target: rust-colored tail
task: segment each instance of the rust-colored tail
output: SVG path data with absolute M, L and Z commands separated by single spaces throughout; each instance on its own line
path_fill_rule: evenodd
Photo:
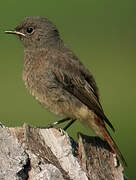
M 117 156 L 120 161 L 121 161 L 122 165 L 126 167 L 127 165 L 126 161 L 125 160 L 118 147 L 112 138 L 110 134 L 106 128 L 107 127 L 103 127 L 103 134 L 104 138 L 107 142 L 113 151 Z

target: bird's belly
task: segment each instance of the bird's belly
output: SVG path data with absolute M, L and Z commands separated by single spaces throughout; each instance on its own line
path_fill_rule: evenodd
M 44 87 L 41 86 L 41 83 L 39 88 L 38 84 L 34 84 L 34 82 L 30 82 L 27 78 L 27 81 L 25 81 L 25 85 L 29 91 L 31 95 L 35 97 L 35 99 L 39 101 L 44 107 L 57 115 L 69 117 L 76 119 L 86 119 L 88 115 L 88 108 L 83 104 L 75 97 L 71 94 L 66 91 L 60 87 L 55 87 L 50 88 L 44 85 Z
M 29 91 L 31 95 L 35 97 L 35 99 L 39 101 L 44 107 L 57 115 L 73 118 L 71 119 L 78 119 L 85 124 L 90 125 L 90 121 L 92 120 L 94 115 L 89 112 L 91 112 L 86 105 L 85 105 L 78 99 L 73 95 L 58 85 L 56 84 L 51 83 L 51 85 L 50 86 L 47 79 L 45 84 L 42 80 L 38 83 L 38 82 L 31 78 L 31 76 L 26 76 L 26 78 L 24 79 L 25 85 Z
M 29 91 L 31 95 L 35 97 L 35 99 L 39 101 L 44 107 L 55 114 L 60 116 L 69 117 L 73 119 L 77 119 L 81 121 L 82 123 L 88 127 L 90 127 L 94 132 L 100 136 L 101 136 L 98 125 L 96 123 L 95 119 L 97 118 L 94 112 L 92 111 L 85 105 L 74 96 L 63 89 L 59 87 L 55 87 L 55 86 L 49 89 L 49 87 L 44 86 L 44 88 L 42 88 L 31 84 L 33 83 L 25 83 L 25 84 Z

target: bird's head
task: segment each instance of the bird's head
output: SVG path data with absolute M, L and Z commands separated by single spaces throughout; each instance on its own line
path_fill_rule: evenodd
M 26 17 L 14 30 L 8 31 L 4 31 L 9 34 L 14 34 L 18 36 L 19 38 L 23 43 L 25 48 L 31 49 L 36 48 L 40 48 L 47 47 L 56 43 L 57 43 L 58 40 L 60 40 L 59 34 L 57 29 L 55 25 L 50 21 L 46 18 L 40 17 Z

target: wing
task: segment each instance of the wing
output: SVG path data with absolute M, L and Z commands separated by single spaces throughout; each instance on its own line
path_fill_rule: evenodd
M 93 77 L 89 72 L 80 62 L 76 60 L 72 60 L 71 58 L 67 57 L 63 57 L 63 62 L 62 61 L 62 55 L 59 60 L 59 62 L 55 63 L 53 64 L 55 65 L 52 69 L 52 71 L 55 75 L 56 79 L 63 87 L 65 89 L 72 94 L 77 98 L 97 115 L 100 119 L 105 121 L 110 127 L 114 132 L 114 128 L 110 122 L 107 118 L 104 113 L 101 105 L 99 101 L 98 93 L 98 89 L 95 82 Z M 67 62 L 64 63 L 64 60 L 65 61 Z

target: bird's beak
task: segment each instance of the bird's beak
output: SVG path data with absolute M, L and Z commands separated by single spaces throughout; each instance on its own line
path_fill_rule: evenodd
M 15 30 L 10 30 L 12 31 L 5 31 L 5 33 L 12 34 L 20 35 L 24 37 L 25 37 L 27 36 L 23 33 Z

